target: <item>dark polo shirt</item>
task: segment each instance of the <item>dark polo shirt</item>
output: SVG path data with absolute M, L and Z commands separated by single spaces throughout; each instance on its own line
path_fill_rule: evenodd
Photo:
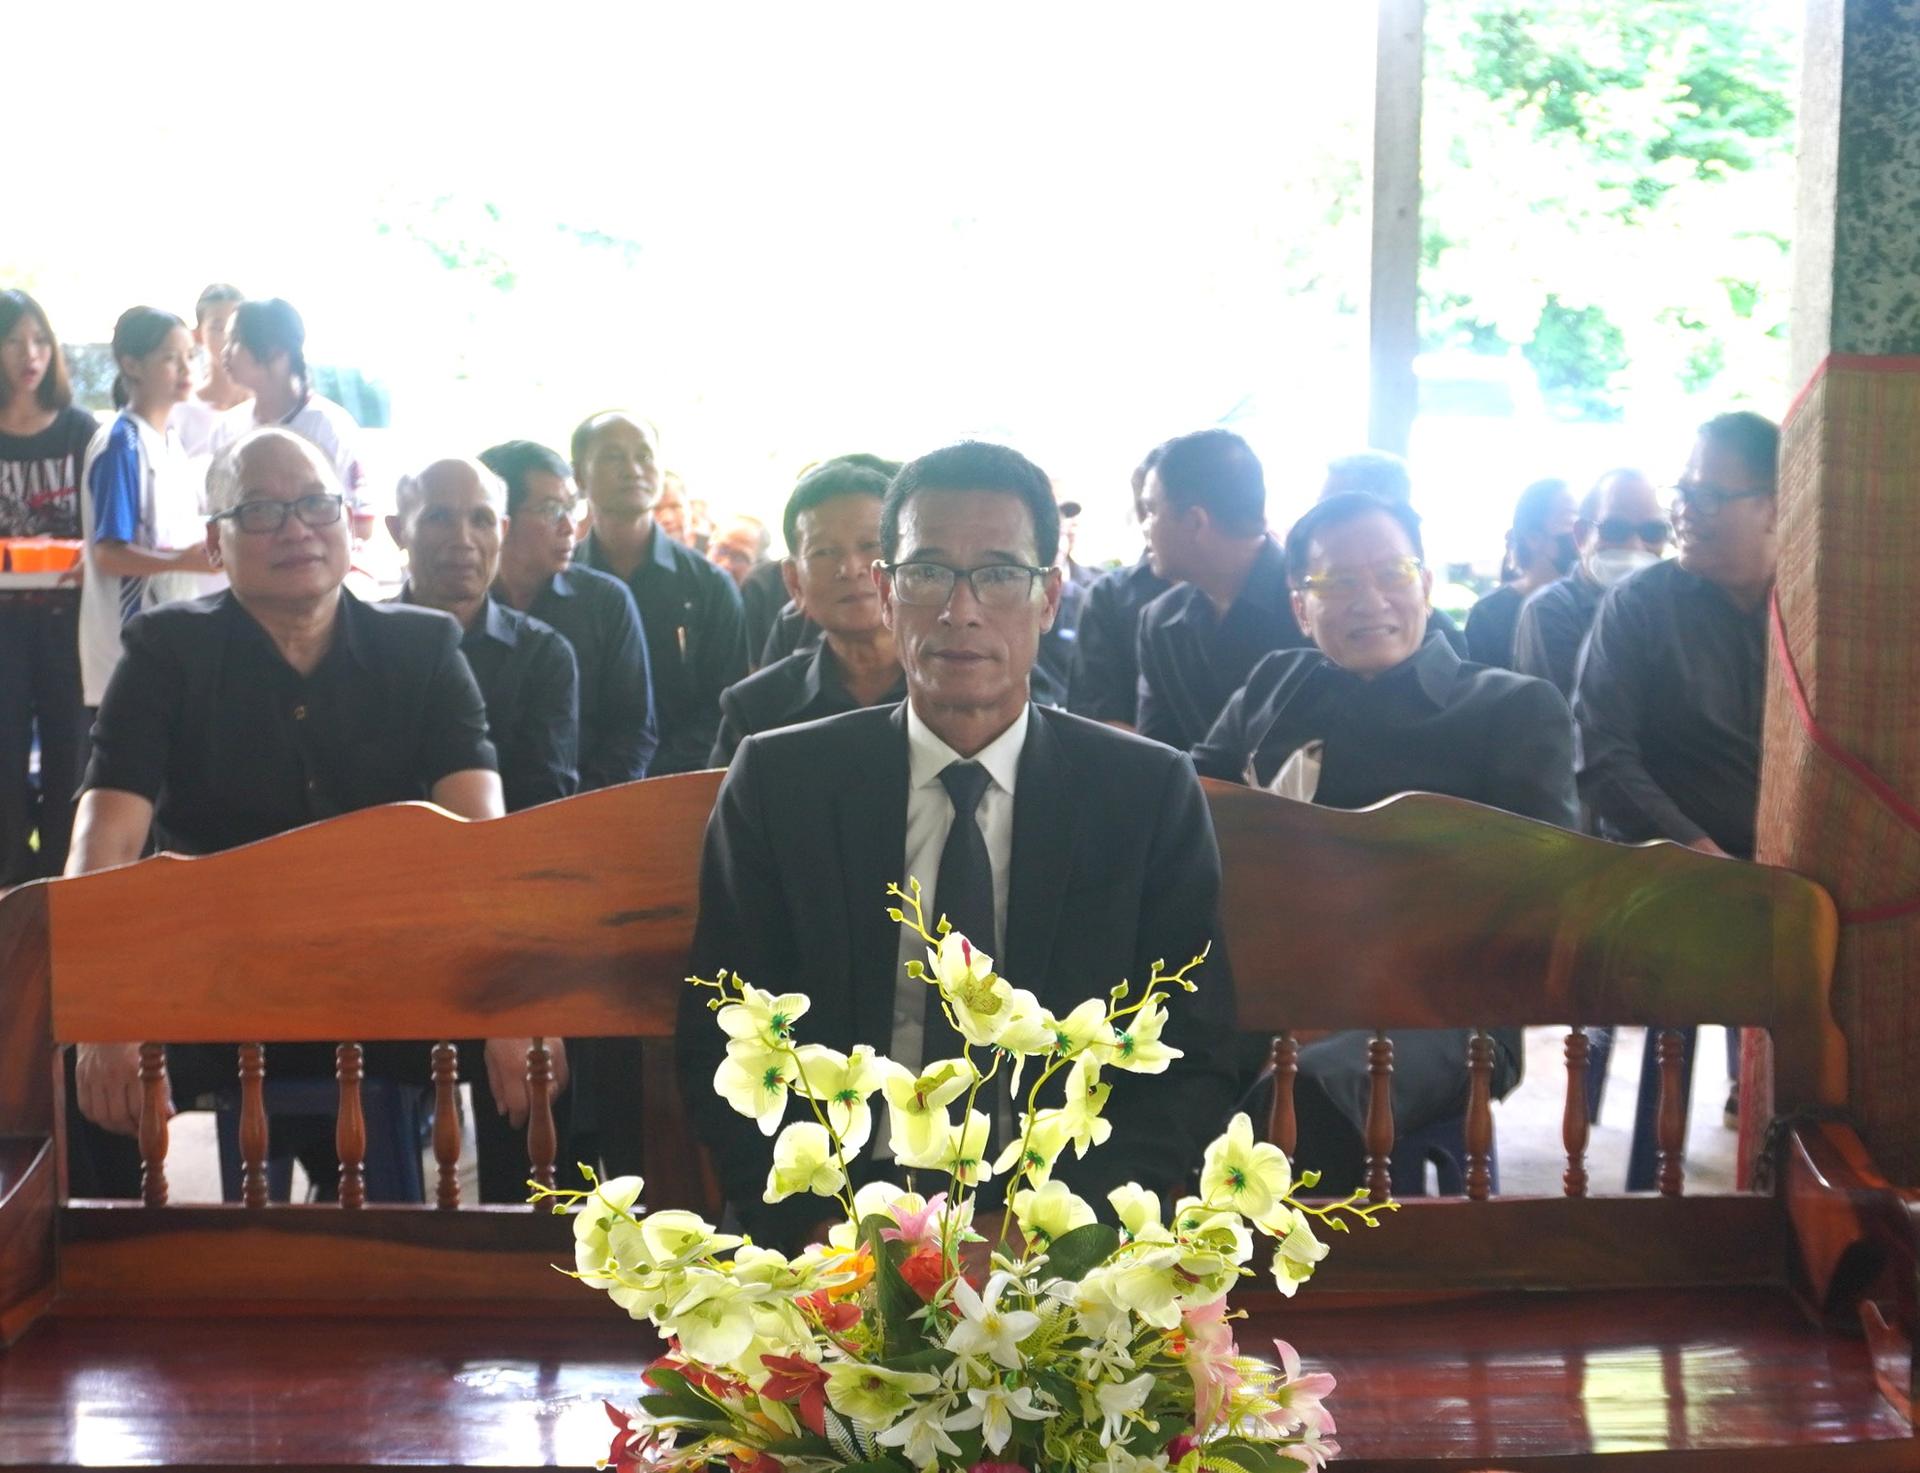
M 557 631 L 573 649 L 578 672 L 579 788 L 590 791 L 646 777 L 657 746 L 648 650 L 632 595 L 621 580 L 576 564 L 556 574 L 532 601 L 527 613 Z
M 1577 828 L 1571 712 L 1548 682 L 1462 661 L 1446 640 L 1429 637 L 1414 656 L 1370 680 L 1345 670 L 1313 648 L 1278 652 L 1264 658 L 1192 755 L 1198 772 L 1228 781 L 1245 781 L 1250 763 L 1255 783 L 1266 787 L 1295 752 L 1312 741 L 1324 743 L 1315 803 L 1338 808 L 1362 808 L 1402 792 L 1429 792 L 1457 797 L 1568 828 Z
M 624 580 L 638 608 L 649 653 L 659 746 L 650 769 L 652 776 L 691 771 L 705 767 L 718 735 L 721 691 L 748 675 L 749 665 L 742 601 L 732 578 L 695 552 L 654 527 L 646 557 Z M 598 537 L 591 532 L 576 551 L 576 560 L 595 570 L 611 573 Z
M 1604 835 L 1632 843 L 1661 838 L 1689 844 L 1705 835 L 1734 857 L 1751 858 L 1754 851 L 1766 666 L 1766 609 L 1741 610 L 1722 590 L 1671 560 L 1636 573 L 1607 592 L 1593 621 L 1573 703 L 1579 726 L 1579 787 Z
M 1067 710 L 1097 720 L 1134 724 L 1137 712 L 1139 667 L 1137 646 L 1141 610 L 1173 585 L 1153 572 L 1148 558 L 1144 553 L 1135 564 L 1103 573 L 1088 583 L 1085 607 L 1080 616 Z
M 1551 681 L 1570 701 L 1573 697 L 1579 656 L 1605 589 L 1580 569 L 1537 590 L 1521 607 L 1513 639 L 1513 668 L 1519 672 Z
M 497 768 L 480 691 L 460 649 L 460 627 L 438 611 L 390 604 L 367 605 L 342 589 L 334 642 L 310 675 L 297 674 L 230 591 L 160 607 L 132 619 L 122 635 L 125 651 L 100 705 L 84 787 L 128 791 L 153 801 L 158 846 L 187 854 L 210 854 L 357 809 L 430 796 L 434 783 L 456 771 Z
M 463 631 L 460 648 L 476 678 L 486 707 L 489 739 L 495 747 L 507 811 L 512 812 L 571 795 L 578 790 L 578 681 L 574 656 L 566 640 L 549 627 L 488 597 L 474 623 Z M 411 586 L 403 588 L 398 601 L 414 603 Z
M 846 689 L 830 647 L 823 639 L 759 670 L 722 693 L 720 730 L 708 765 L 715 767 L 729 766 L 740 743 L 749 736 L 862 708 Z M 896 704 L 907 697 L 903 673 L 877 704 Z

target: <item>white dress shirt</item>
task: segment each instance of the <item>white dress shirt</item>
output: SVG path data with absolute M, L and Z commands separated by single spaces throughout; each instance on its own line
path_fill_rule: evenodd
M 934 930 L 940 915 L 937 881 L 940 860 L 954 816 L 953 803 L 938 776 L 951 763 L 966 761 L 925 725 L 909 700 L 906 714 L 909 760 L 904 866 L 900 883 L 904 889 L 910 876 L 919 879 L 926 924 Z M 1005 944 L 1009 898 L 1015 783 L 1032 707 L 1024 705 L 1014 723 L 971 759 L 984 767 L 991 779 L 974 814 L 982 832 L 992 868 L 996 935 L 985 942 L 998 966 Z M 906 977 L 905 962 L 925 958 L 926 945 L 913 931 L 901 927 L 889 1057 L 916 1071 L 922 1064 L 926 983 Z

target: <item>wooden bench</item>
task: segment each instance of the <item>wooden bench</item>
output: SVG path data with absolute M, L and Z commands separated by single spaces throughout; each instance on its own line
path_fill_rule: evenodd
M 647 1039 L 646 1171 L 651 1205 L 712 1205 L 677 1110 L 669 1042 L 694 909 L 697 848 L 718 776 L 702 774 L 631 785 L 474 826 L 419 804 L 361 813 L 217 857 L 155 860 L 82 879 L 30 886 L 0 899 L 0 1342 L 0 1467 L 147 1462 L 173 1467 L 589 1466 L 607 1446 L 603 1398 L 629 1403 L 655 1344 L 611 1305 L 548 1268 L 570 1253 L 566 1225 L 524 1208 L 450 1208 L 457 1139 L 440 1132 L 438 1207 L 150 1206 L 65 1200 L 58 1048 L 80 1040 L 267 1041 L 310 1041 L 627 1034 Z M 1916 1267 L 1914 1195 L 1889 1189 L 1844 1123 L 1845 1051 L 1826 1008 L 1835 919 L 1823 891 L 1788 874 L 1657 847 L 1613 847 L 1443 798 L 1407 798 L 1355 815 L 1220 787 L 1210 791 L 1228 873 L 1228 935 L 1246 1026 L 1269 1032 L 1344 1027 L 1743 1023 L 1772 1035 L 1780 1127 L 1773 1188 L 1761 1195 L 1686 1197 L 1674 1156 L 1661 1195 L 1589 1196 L 1574 1158 L 1568 1197 L 1412 1201 L 1380 1231 L 1341 1238 L 1313 1286 L 1285 1305 L 1249 1293 L 1248 1351 L 1280 1332 L 1337 1375 L 1342 1467 L 1875 1469 L 1920 1468 L 1910 1420 Z M 144 1140 L 159 1198 L 166 1140 L 156 1113 Z M 1568 1111 L 1571 1157 L 1584 1149 L 1585 1113 Z M 358 1150 L 351 1108 L 340 1131 L 348 1162 Z M 244 1132 L 254 1167 L 264 1153 L 255 1118 Z M 1384 1156 L 1390 1131 L 1376 1118 L 1370 1146 Z M 1486 1111 L 1475 1109 L 1475 1157 L 1485 1145 Z M 551 1137 L 534 1130 L 532 1156 L 550 1159 Z

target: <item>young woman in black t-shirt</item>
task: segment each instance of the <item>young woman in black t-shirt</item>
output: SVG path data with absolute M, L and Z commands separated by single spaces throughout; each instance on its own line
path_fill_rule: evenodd
M 54 589 L 23 590 L 0 587 L 0 888 L 61 873 L 68 847 L 85 730 L 77 640 L 78 582 Z M 84 456 L 98 423 L 89 411 L 74 405 L 63 355 L 43 308 L 23 291 L 0 291 L 0 537 L 80 538 L 80 485 Z M 36 733 L 41 753 L 39 782 L 31 782 L 30 762 Z M 38 850 L 29 841 L 38 832 Z

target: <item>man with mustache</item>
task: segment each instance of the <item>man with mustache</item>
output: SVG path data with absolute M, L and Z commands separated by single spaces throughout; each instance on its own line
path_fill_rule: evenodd
M 877 590 L 906 678 L 907 700 L 747 738 L 736 751 L 707 833 L 691 972 L 707 978 L 726 967 L 761 989 L 804 992 L 813 1000 L 799 1036 L 844 1051 L 863 1041 L 912 1069 L 960 1054 L 963 1043 L 903 964 L 925 953 L 919 939 L 887 917 L 887 884 L 920 881 L 930 923 L 943 913 L 1058 1018 L 1126 978 L 1139 987 L 1157 958 L 1178 966 L 1218 938 L 1219 862 L 1207 806 L 1189 759 L 1164 747 L 1031 701 L 1030 679 L 1040 639 L 1059 609 L 1058 509 L 1046 474 L 1011 448 L 969 441 L 920 457 L 894 477 L 881 509 Z M 1164 1039 L 1183 1052 L 1159 1079 L 1107 1069 L 1112 1142 L 1083 1161 L 1062 1157 L 1054 1174 L 1094 1205 L 1127 1179 L 1176 1197 L 1231 1103 L 1233 999 L 1224 950 L 1216 945 L 1194 992 L 1170 999 Z M 725 1042 L 699 989 L 682 997 L 678 1071 L 688 1111 L 713 1153 L 732 1213 L 762 1243 L 792 1245 L 817 1232 L 829 1204 L 802 1195 L 764 1204 L 772 1143 L 710 1088 Z M 884 1130 L 854 1164 L 855 1180 L 897 1176 Z

